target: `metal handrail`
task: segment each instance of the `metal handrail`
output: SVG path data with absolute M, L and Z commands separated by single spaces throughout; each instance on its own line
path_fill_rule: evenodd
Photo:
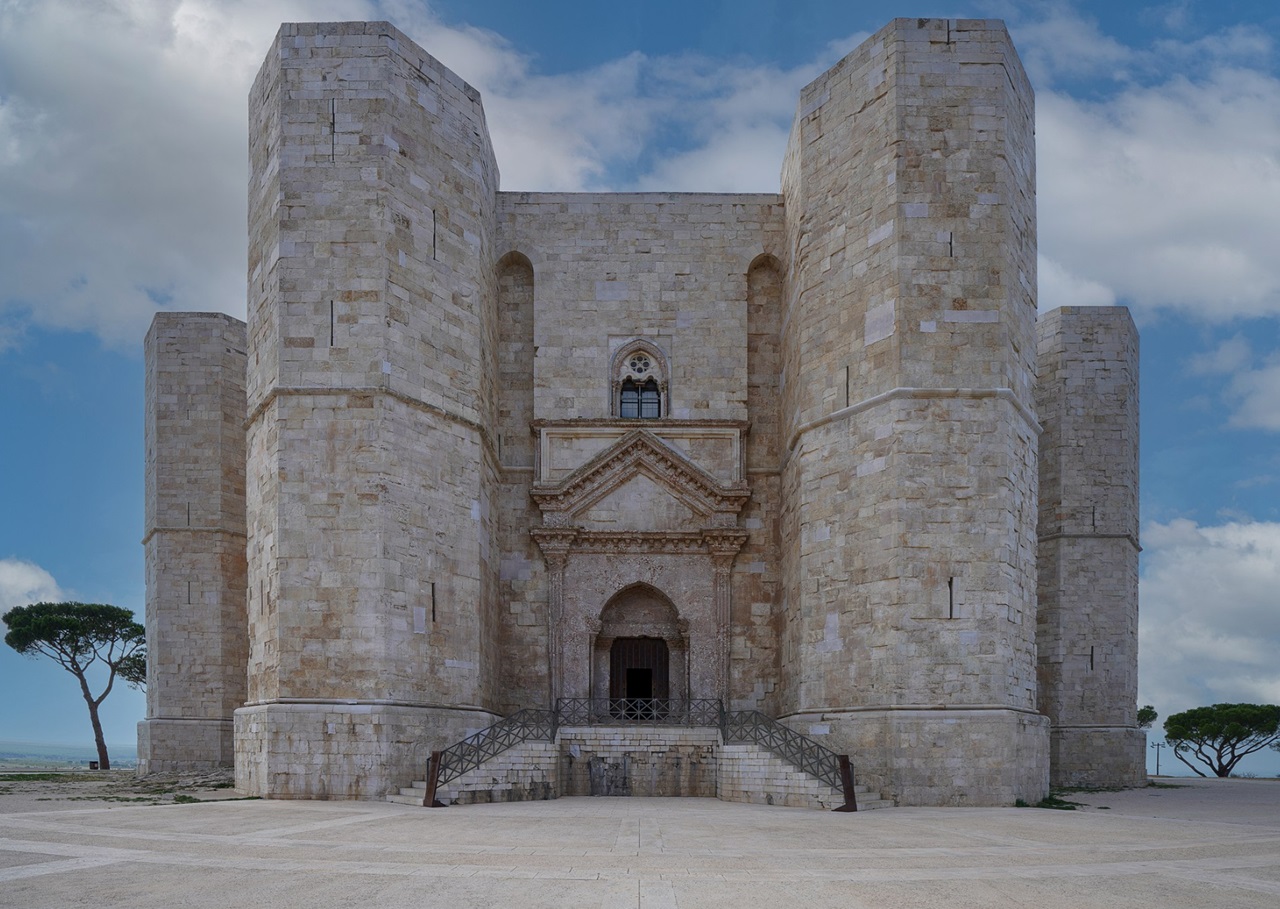
M 666 726 L 670 725 L 718 727 L 722 725 L 723 708 L 720 699 L 617 698 L 562 698 L 557 701 L 557 721 L 559 726 L 588 725 L 628 726 L 635 725 Z
M 847 755 L 839 755 L 819 743 L 756 710 L 726 712 L 720 699 L 594 698 L 560 698 L 554 710 L 522 709 L 442 751 L 432 751 L 428 769 L 425 807 L 444 807 L 435 797 L 437 789 L 510 748 L 530 740 L 555 741 L 558 727 L 576 725 L 667 725 L 719 727 L 724 743 L 752 742 L 845 795 L 845 804 L 836 811 L 857 811 L 851 764 Z
M 517 745 L 530 740 L 554 741 L 557 727 L 556 711 L 525 708 L 466 738 L 440 753 L 438 784 L 445 784 L 478 767 L 487 760 Z
M 775 755 L 839 791 L 843 789 L 840 756 L 814 740 L 755 710 L 726 712 L 722 733 L 726 743 L 750 742 L 765 748 Z

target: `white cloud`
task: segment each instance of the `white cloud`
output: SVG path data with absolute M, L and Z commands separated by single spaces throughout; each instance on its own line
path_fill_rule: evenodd
M 1044 7 L 1045 16 L 1013 23 L 1011 29 L 1028 75 L 1036 85 L 1047 86 L 1057 77 L 1110 76 L 1120 78 L 1135 61 L 1134 51 L 1101 32 L 1096 21 L 1081 15 L 1067 4 Z M 1016 16 L 1016 10 L 1009 10 Z
M 1274 238 L 1280 234 L 1280 81 L 1267 70 L 1274 41 L 1259 27 L 1237 26 L 1184 39 L 1156 38 L 1144 47 L 1128 46 L 1102 33 L 1096 22 L 1066 5 L 1034 5 L 1025 19 L 1026 7 L 1012 9 L 1011 30 L 1037 90 L 1037 132 L 1042 306 L 1128 303 L 1140 311 L 1171 310 L 1209 323 L 1280 312 L 1280 257 L 1274 256 Z M 1173 30 L 1187 25 L 1187 5 L 1175 4 L 1147 11 Z M 1087 94 L 1065 91 L 1066 84 L 1083 87 Z
M 1227 426 L 1237 429 L 1259 429 L 1269 431 L 1280 431 L 1280 349 L 1275 348 L 1276 333 L 1274 320 L 1260 320 L 1262 330 L 1252 340 L 1241 333 L 1220 342 L 1210 350 L 1189 358 L 1186 371 L 1195 376 L 1226 378 L 1219 394 L 1227 415 Z M 1261 358 L 1255 351 L 1255 342 L 1271 350 Z
M 483 94 L 505 190 L 595 190 L 774 191 L 798 89 L 865 36 L 834 41 L 807 64 L 786 70 L 686 55 L 656 58 L 636 53 L 583 71 L 548 76 L 501 35 L 468 26 L 445 26 L 424 3 L 393 0 L 118 0 L 90 5 L 72 0 L 13 0 L 0 6 L 0 329 L 0 350 L 20 344 L 27 324 L 92 331 L 112 343 L 136 346 L 157 307 L 243 313 L 247 90 L 280 20 L 389 18 Z M 1227 67 L 1223 60 L 1258 57 L 1271 47 L 1267 36 L 1241 28 L 1136 49 L 1125 47 L 1068 9 L 1044 5 L 1046 16 L 1013 29 L 1030 68 L 1043 74 L 1039 100 L 1041 299 L 1043 306 L 1132 303 L 1140 310 L 1174 309 L 1209 321 L 1280 312 L 1280 259 L 1271 250 L 1280 231 L 1280 81 L 1261 71 Z M 1114 94 L 1088 102 L 1051 89 L 1055 80 L 1100 74 L 1120 80 Z M 1201 74 L 1194 79 L 1159 75 L 1170 63 Z
M 1040 310 L 1045 311 L 1064 306 L 1110 306 L 1116 303 L 1115 293 L 1109 288 L 1095 281 L 1069 271 L 1059 263 L 1041 253 L 1038 258 L 1038 302 Z
M 1210 351 L 1193 356 L 1188 363 L 1188 369 L 1191 374 L 1201 376 L 1232 374 L 1246 368 L 1253 361 L 1253 353 L 1250 343 L 1242 335 L 1238 334 L 1221 342 Z
M 1275 256 L 1275 237 L 1280 236 L 1280 81 L 1259 72 L 1220 70 L 1199 83 L 1176 77 L 1153 87 L 1131 87 L 1105 101 L 1087 102 L 1049 91 L 1038 99 L 1040 242 L 1045 257 L 1085 284 L 1147 310 L 1168 309 L 1211 323 L 1239 317 L 1280 314 L 1280 257 Z
M 1271 362 L 1256 369 L 1248 369 L 1238 372 L 1231 381 L 1227 394 L 1235 406 L 1227 424 L 1234 428 L 1280 431 L 1280 362 Z
M 116 0 L 90 5 L 72 0 L 13 0 L 0 6 L 0 214 L 0 350 L 20 344 L 28 325 L 93 331 L 109 343 L 136 346 L 157 308 L 244 313 L 244 243 L 247 128 L 245 102 L 249 86 L 280 22 L 388 18 L 482 92 L 505 189 L 565 191 L 649 188 L 776 191 L 785 137 L 799 87 L 857 41 L 835 42 L 813 63 L 789 71 L 722 64 L 692 55 L 657 59 L 634 54 L 583 71 L 551 76 L 535 73 L 532 60 L 493 31 L 443 25 L 427 5 L 404 0 Z M 656 156 L 657 139 L 683 137 L 670 160 Z
M 10 341 L 26 319 L 38 325 L 94 331 L 109 342 L 137 345 L 155 308 L 205 309 L 244 314 L 245 98 L 251 80 L 280 21 L 346 13 L 367 14 L 368 4 L 191 0 L 121 0 L 93 5 L 63 0 L 19 1 L 0 5 L 0 209 L 0 273 L 5 274 L 0 310 L 7 309 Z
M 1191 707 L 1222 702 L 1255 702 L 1280 703 L 1280 602 L 1280 524 L 1248 521 L 1205 526 L 1181 519 L 1144 528 L 1144 565 L 1141 585 L 1140 660 L 1140 703 L 1154 703 L 1162 717 Z
M 1174 31 L 1180 31 L 1188 28 L 1192 20 L 1190 6 L 1190 0 L 1176 0 L 1178 1 L 1166 4 L 1162 7 L 1156 7 L 1152 11 L 1159 19 L 1165 28 Z
M 39 566 L 31 562 L 11 557 L 0 559 L 0 615 L 16 607 L 38 602 L 54 602 L 63 600 L 63 593 L 51 574 Z

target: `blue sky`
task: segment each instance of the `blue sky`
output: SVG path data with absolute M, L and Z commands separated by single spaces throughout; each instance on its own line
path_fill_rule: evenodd
M 614 3 L 511 0 L 417 3 L 400 0 L 8 0 L 0 4 L 0 608 L 58 596 L 143 609 L 141 340 L 156 309 L 219 310 L 244 316 L 247 89 L 280 21 L 388 18 L 483 93 L 505 189 L 774 191 L 798 89 L 895 15 L 1005 18 L 1037 90 L 1041 307 L 1121 303 L 1131 306 L 1143 336 L 1141 701 L 1168 713 L 1219 700 L 1280 702 L 1280 78 L 1277 65 L 1280 6 L 1266 0 L 1143 2 L 721 0 Z M 89 728 L 73 680 L 58 668 L 0 649 L 0 739 L 86 743 Z M 108 741 L 131 742 L 144 709 L 141 693 L 124 689 L 104 707 Z M 1280 755 L 1270 752 L 1244 762 L 1244 772 L 1280 772 Z

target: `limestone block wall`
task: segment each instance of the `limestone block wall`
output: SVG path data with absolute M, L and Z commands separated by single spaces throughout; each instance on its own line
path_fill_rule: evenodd
M 784 619 L 781 609 L 781 472 L 783 441 L 780 437 L 784 271 L 777 257 L 766 255 L 757 258 L 748 273 L 747 326 L 748 417 L 751 424 L 745 440 L 745 475 L 752 494 L 740 517 L 740 525 L 750 533 L 736 560 L 733 577 L 729 680 L 730 709 L 759 709 L 776 716 L 779 679 L 780 631 Z
M 663 351 L 670 367 L 670 402 L 664 412 L 675 418 L 745 419 L 747 402 L 747 275 L 752 262 L 765 252 L 778 256 L 783 224 L 781 198 L 766 194 L 719 195 L 664 193 L 618 194 L 499 193 L 498 248 L 517 251 L 531 261 L 534 274 L 534 414 L 537 420 L 611 416 L 610 356 L 629 339 L 647 337 Z
M 558 736 L 561 754 L 560 794 L 566 796 L 592 795 L 611 796 L 680 796 L 715 797 L 717 789 L 717 752 L 720 746 L 720 735 L 717 729 L 677 727 L 563 727 Z
M 1055 785 L 1088 786 L 1132 785 L 1145 779 L 1145 735 L 1136 728 L 1138 584 L 1139 349 L 1137 331 L 1126 308 L 1064 307 L 1046 314 L 1040 321 L 1037 409 L 1044 426 L 1040 444 L 1038 665 L 1040 707 L 1052 720 L 1052 777 Z
M 245 611 L 245 385 L 246 351 L 244 323 L 219 313 L 158 313 L 145 340 L 146 475 L 145 492 L 146 627 L 149 650 L 146 717 L 139 725 L 139 761 L 142 772 L 228 766 L 232 761 L 232 712 L 244 703 L 246 691 L 247 635 Z
M 933 803 L 999 803 L 1042 795 L 1040 776 L 1007 759 L 1020 737 L 1045 735 L 1034 703 L 1036 424 L 1031 391 L 1035 306 L 1034 139 L 1032 93 L 1003 25 L 994 20 L 896 20 L 803 90 L 783 174 L 789 258 L 783 345 L 782 427 L 788 455 L 782 479 L 785 613 L 782 704 L 802 727 L 812 719 L 831 725 L 832 749 L 853 754 L 863 779 L 888 793 L 931 791 Z M 980 711 L 1003 711 L 1003 719 L 981 736 L 944 736 L 960 760 L 981 772 L 946 781 L 912 763 L 920 741 L 943 732 L 920 711 L 940 707 L 962 726 Z M 881 731 L 890 738 L 873 747 L 858 711 L 898 713 Z
M 405 781 L 424 776 L 431 750 L 452 744 L 494 723 L 499 717 L 487 712 L 374 703 L 337 703 L 316 701 L 257 704 L 237 710 L 234 716 L 236 789 L 240 793 L 280 799 L 364 799 L 381 797 L 402 787 Z
M 782 204 L 777 195 L 499 193 L 498 249 L 512 251 L 503 258 L 504 292 L 512 317 L 501 355 L 505 362 L 531 365 L 533 419 L 558 424 L 542 431 L 543 448 L 535 454 L 545 480 L 558 481 L 612 444 L 625 429 L 607 425 L 615 406 L 611 369 L 615 354 L 629 341 L 644 337 L 664 354 L 667 425 L 646 426 L 721 481 L 739 481 L 746 461 L 753 497 L 746 523 L 751 535 L 732 575 L 730 695 L 738 705 L 757 706 L 776 689 L 777 521 L 779 328 L 781 321 L 781 272 Z M 524 381 L 513 364 L 507 368 L 512 390 L 503 390 L 503 476 L 515 517 L 503 535 L 504 592 L 510 591 L 519 626 L 506 640 L 514 687 L 533 693 L 529 674 L 545 664 L 545 567 L 520 531 L 523 451 L 517 415 L 525 412 Z M 641 477 L 629 488 L 584 517 L 591 528 L 650 531 L 697 529 L 698 520 Z M 680 427 L 681 420 L 750 424 L 746 453 L 740 449 L 738 427 Z M 667 588 L 682 614 L 696 614 L 700 605 Z M 620 585 L 648 579 L 637 572 L 618 579 Z M 582 607 L 597 616 L 608 597 Z M 691 559 L 690 574 L 701 573 L 700 559 Z M 659 513 L 665 501 L 676 513 Z M 525 309 L 532 298 L 531 323 Z
M 533 390 L 535 276 L 532 265 L 522 253 L 512 252 L 501 257 L 498 267 L 498 371 L 496 443 L 501 467 L 495 505 L 499 567 L 497 599 L 501 605 L 498 617 L 501 654 L 497 683 L 497 702 L 500 712 L 509 713 L 526 706 L 549 707 L 545 566 L 528 531 L 538 523 L 538 511 L 529 494 L 534 477 Z
M 490 433 L 495 413 L 497 291 L 492 232 L 497 174 L 478 94 L 385 22 L 283 26 L 251 92 L 252 141 L 248 400 L 249 701 L 263 757 L 237 760 L 242 787 L 261 794 L 307 795 L 321 784 L 298 763 L 323 754 L 328 778 L 349 781 L 325 790 L 360 797 L 381 796 L 388 779 L 408 774 L 413 741 L 452 741 L 470 714 L 492 703 L 497 652 L 497 556 L 494 550 L 497 456 Z M 362 735 L 385 741 L 383 767 L 366 773 Z M 351 747 L 331 748 L 330 725 L 356 736 Z M 328 717 L 351 706 L 349 723 Z

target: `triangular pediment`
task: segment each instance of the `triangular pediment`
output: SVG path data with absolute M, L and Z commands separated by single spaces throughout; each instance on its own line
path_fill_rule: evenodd
M 639 429 L 630 432 L 556 484 L 534 485 L 532 496 L 544 512 L 557 512 L 574 517 L 592 515 L 599 518 L 604 510 L 625 505 L 624 498 L 642 491 L 631 482 L 642 476 L 652 485 L 643 488 L 648 494 L 665 496 L 676 501 L 669 504 L 658 501 L 657 508 L 668 511 L 673 519 L 682 513 L 676 505 L 688 510 L 689 518 L 680 520 L 709 523 L 713 513 L 737 513 L 750 495 L 745 484 L 729 486 L 723 484 L 649 431 Z
M 574 510 L 570 514 L 572 523 L 587 531 L 695 531 L 707 525 L 707 516 L 694 511 L 687 503 L 676 496 L 663 484 L 639 471 L 614 488 L 608 489 L 604 495 L 587 506 Z

